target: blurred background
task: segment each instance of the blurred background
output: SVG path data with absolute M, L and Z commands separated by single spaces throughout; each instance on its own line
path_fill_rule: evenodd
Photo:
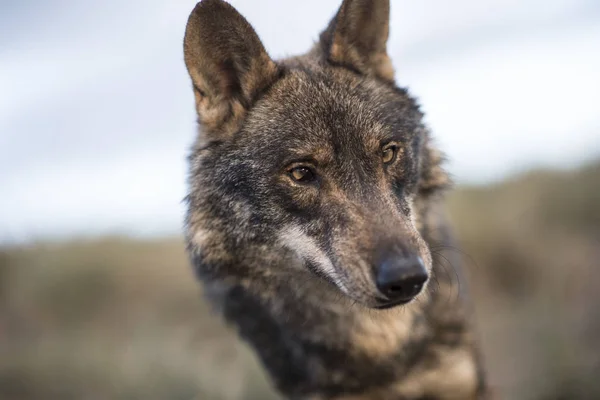
M 186 181 L 185 157 L 196 133 L 192 90 L 183 64 L 182 41 L 186 20 L 196 0 L 107 0 L 102 2 L 21 0 L 0 2 L 0 399 L 277 399 L 252 352 L 207 308 L 184 254 L 181 232 Z M 419 98 L 440 147 L 449 157 L 448 167 L 458 185 L 447 204 L 463 249 L 492 384 L 505 399 L 600 399 L 600 100 L 600 3 L 596 0 L 421 0 L 393 0 L 389 51 L 395 63 L 398 82 Z M 230 1 L 253 24 L 273 58 L 307 51 L 334 13 L 342 0 L 234 0 Z

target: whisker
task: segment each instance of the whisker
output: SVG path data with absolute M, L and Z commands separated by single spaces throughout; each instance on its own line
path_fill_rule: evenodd
M 467 258 L 470 265 L 474 266 L 478 270 L 482 269 L 472 256 L 458 247 L 451 245 L 437 243 L 430 246 L 430 251 L 435 252 L 439 255 L 439 250 L 450 250 L 454 251 Z
M 449 271 L 449 266 L 453 273 L 456 279 L 457 288 L 455 301 L 459 300 L 462 287 L 461 286 L 461 280 L 459 275 L 456 269 L 450 261 L 450 260 L 438 252 L 432 251 L 432 253 L 439 257 L 438 264 L 442 267 L 450 279 L 449 279 L 452 284 L 452 279 L 450 278 L 452 275 Z M 452 293 L 450 293 L 450 298 L 449 296 L 448 301 L 452 301 Z M 441 261 L 444 260 L 448 265 Z M 453 288 L 454 288 L 454 285 L 449 285 Z

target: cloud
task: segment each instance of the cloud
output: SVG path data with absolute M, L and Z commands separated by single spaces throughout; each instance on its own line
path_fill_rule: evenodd
M 459 58 L 435 59 L 426 67 L 414 65 L 404 70 L 413 90 L 421 99 L 434 132 L 452 160 L 451 169 L 462 181 L 483 181 L 502 178 L 508 174 L 534 165 L 563 166 L 575 165 L 581 160 L 600 156 L 598 141 L 600 133 L 600 117 L 597 106 L 600 102 L 600 53 L 594 50 L 600 48 L 600 26 L 588 25 L 562 32 L 549 32 L 542 37 L 534 36 L 496 43 L 484 48 L 480 47 Z
M 0 238 L 18 240 L 38 236 L 124 231 L 137 234 L 172 233 L 180 229 L 185 180 L 185 157 L 195 133 L 193 99 L 182 59 L 181 42 L 187 16 L 196 1 L 136 0 L 86 3 L 57 0 L 37 4 L 26 0 L 15 6 L 0 5 L 0 153 Z M 453 160 L 450 167 L 460 181 L 482 181 L 498 179 L 516 170 L 542 164 L 562 167 L 599 153 L 597 141 L 600 118 L 596 110 L 600 100 L 599 9 L 595 2 L 580 0 L 491 0 L 484 3 L 474 0 L 402 2 L 394 0 L 392 7 L 392 28 L 389 47 L 395 62 L 399 82 L 420 99 L 437 139 Z M 307 50 L 337 9 L 339 0 L 309 0 L 283 3 L 278 0 L 236 0 L 231 2 L 251 21 L 273 56 L 283 56 Z
M 1 240 L 16 242 L 38 237 L 61 236 L 85 236 L 93 234 L 125 233 L 136 235 L 151 235 L 177 232 L 183 225 L 183 196 L 185 192 L 184 179 L 186 173 L 185 160 L 179 148 L 164 148 L 162 159 L 157 159 L 154 152 L 137 152 L 128 156 L 114 159 L 109 163 L 86 163 L 66 161 L 25 176 L 17 173 L 3 183 L 3 195 L 0 216 L 2 223 Z

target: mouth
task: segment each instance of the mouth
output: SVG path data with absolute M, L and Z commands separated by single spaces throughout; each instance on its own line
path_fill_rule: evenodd
M 391 301 L 377 298 L 377 303 L 373 308 L 380 310 L 385 310 L 399 306 L 404 305 L 410 302 L 415 298 L 413 297 L 410 298 L 393 301 Z

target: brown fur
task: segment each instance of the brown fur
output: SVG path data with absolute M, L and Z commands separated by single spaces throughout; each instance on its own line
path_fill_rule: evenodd
M 190 189 L 186 231 L 190 256 L 211 300 L 256 350 L 279 390 L 291 399 L 483 399 L 487 391 L 457 254 L 451 250 L 452 236 L 443 215 L 442 198 L 450 182 L 442 167 L 443 157 L 433 145 L 416 102 L 393 82 L 393 70 L 386 48 L 389 29 L 389 0 L 345 0 L 316 45 L 305 55 L 274 62 L 247 21 L 222 0 L 202 0 L 189 17 L 184 44 L 185 62 L 192 80 L 201 130 L 190 158 Z M 419 256 L 430 278 L 424 288 L 409 304 L 381 310 L 381 295 L 376 279 L 377 267 L 391 255 L 397 258 Z M 310 170 L 316 178 L 309 183 L 295 181 L 289 172 L 298 167 Z M 382 151 L 392 144 L 395 150 L 392 161 L 382 164 Z

